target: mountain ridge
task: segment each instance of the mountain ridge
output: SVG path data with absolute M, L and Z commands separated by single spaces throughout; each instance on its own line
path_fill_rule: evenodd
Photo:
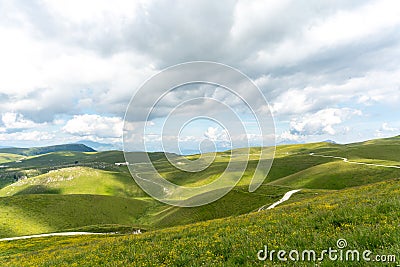
M 63 144 L 61 145 L 57 145 L 41 147 L 23 148 L 2 148 L 0 149 L 0 153 L 19 154 L 17 155 L 28 156 L 33 156 L 45 154 L 53 152 L 69 151 L 74 152 L 95 152 L 97 151 L 90 147 L 83 144 Z

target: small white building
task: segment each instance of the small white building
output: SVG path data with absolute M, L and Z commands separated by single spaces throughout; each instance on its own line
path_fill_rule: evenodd
M 127 162 L 124 162 L 120 163 L 115 163 L 116 166 L 127 166 L 130 164 Z

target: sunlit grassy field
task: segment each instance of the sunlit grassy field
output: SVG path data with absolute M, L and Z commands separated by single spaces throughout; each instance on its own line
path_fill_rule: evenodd
M 86 167 L 70 167 L 51 171 L 48 173 L 36 176 L 28 179 L 24 179 L 0 189 L 0 196 L 6 196 L 30 194 L 59 194 L 63 195 L 72 194 L 82 194 L 105 195 L 125 197 L 146 196 L 135 183 L 129 173 L 125 172 L 108 171 L 95 169 Z
M 339 159 L 312 156 L 310 153 L 343 157 L 353 161 L 400 167 L 400 137 L 396 137 L 346 145 L 319 143 L 278 146 L 272 167 L 263 184 L 253 194 L 248 191 L 250 181 L 258 162 L 259 148 L 251 148 L 247 166 L 242 178 L 234 189 L 218 201 L 201 207 L 189 208 L 172 207 L 152 199 L 136 185 L 126 166 L 115 166 L 116 162 L 126 162 L 123 153 L 118 151 L 98 152 L 77 152 L 61 151 L 31 156 L 24 156 L 13 154 L 0 154 L 4 167 L 0 169 L 0 238 L 33 234 L 68 231 L 113 232 L 127 232 L 139 228 L 148 232 L 139 236 L 113 236 L 57 237 L 25 241 L 2 242 L 2 260 L 11 265 L 64 265 L 74 263 L 78 266 L 85 265 L 106 265 L 105 258 L 112 265 L 125 265 L 133 262 L 145 266 L 196 266 L 204 264 L 233 266 L 261 264 L 254 255 L 267 241 L 271 248 L 306 248 L 312 245 L 316 249 L 334 245 L 338 237 L 347 238 L 351 247 L 362 248 L 372 246 L 373 251 L 399 254 L 399 204 L 400 194 L 399 185 L 400 169 L 351 164 Z M 225 169 L 229 160 L 236 162 L 247 160 L 238 149 L 235 157 L 230 157 L 230 151 L 218 153 L 209 168 L 197 173 L 190 173 L 173 168 L 162 153 L 149 153 L 154 165 L 165 179 L 180 185 L 189 186 L 205 185 L 215 180 Z M 273 210 L 257 212 L 260 207 L 271 205 L 291 189 L 303 189 L 288 200 Z M 135 169 L 136 174 L 144 176 L 152 174 L 144 167 Z M 134 162 L 140 163 L 146 155 L 140 152 L 133 154 Z M 199 155 L 184 157 L 194 161 Z M 25 252 L 31 255 L 25 259 L 21 257 Z M 178 162 L 180 156 L 174 155 Z
M 3 266 L 63 266 L 67 265 L 80 266 L 249 266 L 294 266 L 294 262 L 284 263 L 277 260 L 264 262 L 257 259 L 257 252 L 266 245 L 272 250 L 299 250 L 312 249 L 319 252 L 329 247 L 336 248 L 337 239 L 347 239 L 349 249 L 371 250 L 373 254 L 400 255 L 400 230 L 399 226 L 400 208 L 400 181 L 396 179 L 375 184 L 310 196 L 272 210 L 231 217 L 153 231 L 138 235 L 91 236 L 39 238 L 32 240 L 22 240 L 0 243 L 0 261 Z M 322 266 L 376 266 L 376 262 L 329 262 L 325 260 Z M 315 262 L 297 262 L 299 266 L 315 266 Z M 396 266 L 393 262 L 389 266 Z
M 73 229 L 91 226 L 93 231 L 97 232 L 101 225 L 115 224 L 115 228 L 119 228 L 120 225 L 133 226 L 140 228 L 144 228 L 141 224 L 141 219 L 148 208 L 153 205 L 153 201 L 149 200 L 145 200 L 129 199 L 111 196 L 89 195 L 41 195 L 31 194 L 4 198 L 0 198 L 0 215 L 1 219 L 0 228 L 0 237 L 6 237 L 44 233 L 66 231 Z

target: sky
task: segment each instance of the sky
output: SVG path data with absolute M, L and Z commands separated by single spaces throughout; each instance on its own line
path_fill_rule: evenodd
M 329 140 L 344 143 L 398 135 L 400 130 L 400 3 L 396 1 L 343 1 L 291 1 L 287 0 L 257 1 L 104 1 L 0 0 L 0 146 L 38 146 L 77 142 L 85 139 L 121 147 L 125 112 L 132 97 L 146 80 L 166 68 L 180 63 L 192 61 L 212 61 L 232 66 L 247 75 L 261 90 L 269 104 L 256 107 L 261 109 L 269 107 L 274 117 L 276 143 L 309 142 Z M 151 120 L 132 122 L 132 131 L 140 131 L 137 140 L 147 140 L 149 151 L 160 150 L 160 136 L 168 111 L 173 110 L 182 100 L 208 96 L 234 108 L 247 130 L 245 137 L 226 132 L 228 126 L 204 118 L 190 122 L 179 132 L 181 151 L 195 151 L 212 143 L 220 150 L 229 147 L 228 140 L 244 138 L 249 145 L 257 145 L 259 134 L 250 113 L 243 111 L 243 104 L 219 86 L 198 85 L 175 91 L 166 97 Z M 211 103 L 204 101 L 186 109 L 189 115 L 200 116 L 203 110 L 218 112 Z M 143 135 L 143 127 L 147 129 L 148 135 Z

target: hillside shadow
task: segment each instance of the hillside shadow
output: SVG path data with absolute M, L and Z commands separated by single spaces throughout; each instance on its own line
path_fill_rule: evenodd
M 62 193 L 60 189 L 52 188 L 50 188 L 44 185 L 32 185 L 16 193 L 15 195 L 20 195 L 37 194 L 60 194 Z

